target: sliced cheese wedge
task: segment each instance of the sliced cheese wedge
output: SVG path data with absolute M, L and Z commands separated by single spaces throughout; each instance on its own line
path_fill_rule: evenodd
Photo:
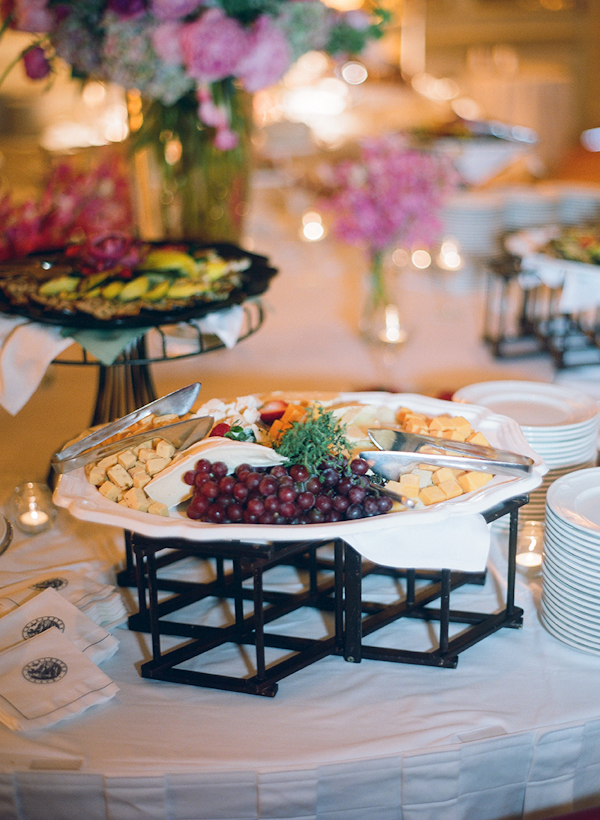
M 285 463 L 287 459 L 268 447 L 250 442 L 242 442 L 215 436 L 199 441 L 174 458 L 169 466 L 164 469 L 145 485 L 144 490 L 152 500 L 160 502 L 171 508 L 192 496 L 192 488 L 182 479 L 186 472 L 193 469 L 198 459 L 205 458 L 212 462 L 223 461 L 231 474 L 239 465 L 247 463 L 254 467 L 269 467 Z

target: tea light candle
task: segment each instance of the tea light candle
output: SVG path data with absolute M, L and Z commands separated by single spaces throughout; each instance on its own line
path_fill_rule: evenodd
M 517 554 L 516 559 L 516 563 L 523 567 L 532 568 L 541 566 L 542 562 L 542 555 L 538 553 L 534 552 L 525 552 Z
M 45 531 L 51 527 L 57 512 L 52 500 L 51 492 L 48 486 L 34 482 L 29 482 L 16 488 L 9 500 L 9 508 L 13 522 L 21 531 L 30 534 L 36 534 Z
M 35 509 L 31 509 L 20 516 L 20 523 L 25 527 L 29 528 L 42 529 L 46 527 L 49 521 L 49 516 L 43 511 Z

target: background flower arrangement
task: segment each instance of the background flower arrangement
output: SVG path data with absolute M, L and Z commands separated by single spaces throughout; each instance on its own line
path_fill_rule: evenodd
M 407 137 L 400 133 L 361 141 L 358 159 L 344 160 L 330 169 L 324 181 L 329 193 L 322 203 L 324 209 L 332 213 L 334 233 L 343 241 L 364 247 L 369 259 L 368 293 L 361 324 L 364 335 L 379 341 L 402 341 L 406 334 L 400 327 L 399 313 L 389 289 L 384 263 L 386 253 L 398 245 L 431 247 L 440 237 L 442 231 L 441 212 L 447 199 L 459 184 L 459 177 L 450 159 L 433 151 L 417 148 L 411 145 Z
M 318 0 L 147 0 L 1 0 L 3 27 L 31 33 L 35 36 L 22 54 L 25 70 L 31 79 L 42 79 L 51 73 L 53 62 L 58 56 L 69 65 L 74 76 L 115 83 L 127 89 L 137 89 L 143 98 L 171 106 L 184 99 L 194 98 L 199 121 L 214 130 L 214 140 L 221 150 L 232 150 L 239 138 L 227 88 L 234 82 L 251 93 L 276 83 L 301 54 L 319 49 L 333 55 L 359 54 L 369 40 L 380 37 L 389 18 L 386 12 L 376 7 L 370 15 L 359 10 L 341 14 Z

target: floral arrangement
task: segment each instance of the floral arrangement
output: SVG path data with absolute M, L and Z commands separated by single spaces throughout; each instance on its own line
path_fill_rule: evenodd
M 233 81 L 252 93 L 275 83 L 301 55 L 311 50 L 320 50 L 338 56 L 360 53 L 369 40 L 380 37 L 389 18 L 386 12 L 376 7 L 371 14 L 360 11 L 340 13 L 318 0 L 1 0 L 2 26 L 34 34 L 33 40 L 21 55 L 27 75 L 34 80 L 49 77 L 55 57 L 61 58 L 70 66 L 74 76 L 115 83 L 127 89 L 137 89 L 143 97 L 170 106 L 191 94 L 195 95 L 199 122 L 215 130 L 215 142 L 223 151 L 233 148 L 238 140 L 221 84 Z
M 332 169 L 327 182 L 331 192 L 324 205 L 334 213 L 334 228 L 338 237 L 347 242 L 365 246 L 373 258 L 394 244 L 432 244 L 439 236 L 441 229 L 440 213 L 446 199 L 458 184 L 458 176 L 451 162 L 445 157 L 434 152 L 411 147 L 406 137 L 395 134 L 366 140 L 360 144 L 360 157 L 356 160 L 344 160 Z
M 134 223 L 127 179 L 124 170 L 113 157 L 102 160 L 94 170 L 83 172 L 66 163 L 61 163 L 50 172 L 42 187 L 42 192 L 38 198 L 19 203 L 15 202 L 9 193 L 0 196 L 0 222 L 3 228 L 0 238 L 0 261 L 23 256 L 38 250 L 48 250 L 61 247 L 75 241 L 79 242 L 90 237 L 101 237 L 116 231 L 133 233 Z

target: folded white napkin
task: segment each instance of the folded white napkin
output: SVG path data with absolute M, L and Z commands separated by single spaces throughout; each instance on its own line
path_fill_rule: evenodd
M 30 639 L 46 629 L 57 628 L 69 638 L 77 648 L 97 665 L 113 655 L 118 647 L 118 640 L 91 619 L 52 588 L 48 588 L 0 618 L 0 652 L 24 640 Z
M 432 569 L 446 569 L 469 572 L 481 572 L 485 570 L 490 546 L 490 530 L 482 515 L 478 514 L 452 515 L 442 521 L 406 523 L 402 526 L 344 535 L 344 540 L 367 559 L 384 566 L 399 568 Z
M 202 318 L 192 322 L 200 329 L 202 333 L 215 335 L 224 343 L 227 348 L 233 348 L 239 339 L 244 319 L 244 308 L 240 305 L 236 305 L 228 309 L 211 313 Z
M 123 623 L 128 618 L 128 612 L 122 597 L 117 589 L 111 585 L 100 583 L 84 575 L 73 571 L 56 570 L 52 572 L 46 572 L 23 581 L 0 587 L 0 615 L 13 609 L 48 588 L 54 589 L 95 622 L 108 629 Z
M 63 337 L 60 327 L 31 322 L 21 317 L 0 316 L 0 404 L 12 415 L 16 415 L 29 400 L 39 385 L 49 365 L 56 356 L 72 344 L 72 339 Z
M 88 658 L 58 629 L 49 629 L 32 638 L 24 641 L 0 653 L 0 722 L 14 731 L 36 729 L 53 724 L 66 717 L 83 711 L 93 705 L 105 702 L 114 696 L 118 690 L 117 685 Z
M 239 339 L 244 322 L 244 308 L 240 305 L 235 305 L 230 308 L 213 312 L 199 319 L 192 320 L 188 323 L 182 323 L 162 328 L 165 335 L 166 351 L 168 356 L 185 355 L 198 350 L 198 334 L 191 326 L 195 326 L 203 335 L 216 335 L 228 349 L 234 347 Z M 157 356 L 162 352 L 157 349 Z

